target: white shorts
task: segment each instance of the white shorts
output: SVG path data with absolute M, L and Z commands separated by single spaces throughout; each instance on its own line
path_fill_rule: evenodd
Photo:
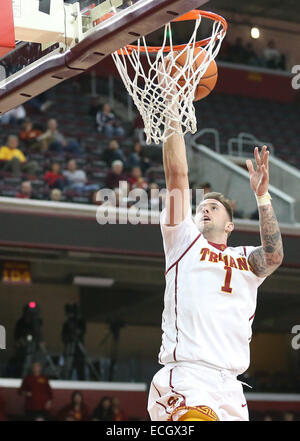
M 219 369 L 198 363 L 188 362 L 174 362 L 166 365 L 155 374 L 151 383 L 148 400 L 148 411 L 152 421 L 176 421 L 193 408 L 197 408 L 197 414 L 199 411 L 199 417 L 204 419 L 224 421 L 249 421 L 248 409 L 243 390 L 242 383 L 237 380 L 236 376 L 229 371 Z

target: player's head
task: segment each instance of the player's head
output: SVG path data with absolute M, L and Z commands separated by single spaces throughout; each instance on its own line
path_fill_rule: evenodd
M 196 211 L 195 222 L 197 226 L 203 233 L 204 237 L 209 234 L 210 238 L 214 235 L 218 236 L 224 232 L 228 238 L 234 228 L 233 219 L 233 211 L 229 200 L 224 197 L 221 193 L 215 192 L 205 193 L 203 201 L 198 206 Z

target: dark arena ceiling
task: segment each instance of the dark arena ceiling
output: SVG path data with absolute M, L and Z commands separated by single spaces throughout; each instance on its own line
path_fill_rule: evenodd
M 220 9 L 237 13 L 246 14 L 251 16 L 272 18 L 273 19 L 278 19 L 291 22 L 300 23 L 300 0 L 210 0 L 203 9 L 210 9 L 214 11 Z

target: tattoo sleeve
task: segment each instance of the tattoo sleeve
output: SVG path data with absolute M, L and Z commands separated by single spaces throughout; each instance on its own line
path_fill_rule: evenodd
M 262 245 L 252 252 L 249 257 L 249 262 L 255 274 L 260 277 L 268 276 L 282 263 L 283 257 L 283 248 L 281 235 L 278 223 L 273 209 L 271 204 L 270 204 L 259 207 L 260 231 L 261 241 Z

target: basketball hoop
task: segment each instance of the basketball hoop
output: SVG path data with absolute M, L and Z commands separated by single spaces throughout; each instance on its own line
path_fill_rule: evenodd
M 165 142 L 172 133 L 167 128 L 174 122 L 181 123 L 183 136 L 188 132 L 195 133 L 197 129 L 195 111 L 193 103 L 197 86 L 207 69 L 218 53 L 227 30 L 227 23 L 224 18 L 212 12 L 193 10 L 165 25 L 162 46 L 147 46 L 146 37 L 139 38 L 136 45 L 129 45 L 122 48 L 112 54 L 115 64 L 127 90 L 143 118 L 147 144 Z M 171 24 L 184 21 L 195 21 L 195 27 L 187 44 L 174 45 Z M 197 41 L 197 33 L 203 17 L 213 21 L 211 37 Z M 178 68 L 176 62 L 183 54 L 186 62 Z M 165 67 L 164 58 L 166 53 L 170 54 L 167 68 Z M 200 52 L 195 48 L 203 48 Z

